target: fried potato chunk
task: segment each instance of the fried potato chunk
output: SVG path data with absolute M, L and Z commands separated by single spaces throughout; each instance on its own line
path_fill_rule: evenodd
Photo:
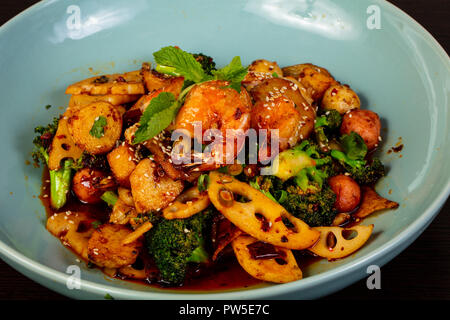
M 349 228 L 344 228 L 335 226 L 327 227 L 315 227 L 314 229 L 320 232 L 320 237 L 316 244 L 308 250 L 321 257 L 327 258 L 329 260 L 337 259 L 345 257 L 353 253 L 363 246 L 369 238 L 372 232 L 374 225 L 364 226 L 359 225 Z
M 114 149 L 107 155 L 107 159 L 114 176 L 119 184 L 125 187 L 130 187 L 130 183 L 129 178 L 134 169 L 136 168 L 137 162 L 135 158 L 135 153 L 133 148 L 127 144 L 122 144 Z
M 260 242 L 256 239 L 247 235 L 241 235 L 232 241 L 232 246 L 238 261 L 245 271 L 255 278 L 265 281 L 277 283 L 286 283 L 302 279 L 302 272 L 297 263 L 291 250 L 279 247 L 276 247 L 269 244 Z
M 78 95 L 78 94 L 101 95 L 113 94 L 128 95 L 138 95 L 145 94 L 145 90 L 140 69 L 122 74 L 114 74 L 91 77 L 68 86 L 65 93 Z
M 183 182 L 170 179 L 156 163 L 147 158 L 139 162 L 136 168 L 132 173 L 130 177 L 130 181 L 132 193 L 136 209 L 138 213 L 142 213 L 150 211 L 158 211 L 166 207 L 175 200 L 178 195 L 183 191 Z
M 60 239 L 65 246 L 70 247 L 73 251 L 84 259 L 88 260 L 88 242 L 94 230 L 92 224 L 95 220 L 86 213 L 80 212 L 72 212 L 68 211 L 66 212 L 56 213 L 48 218 L 46 227 L 49 232 Z
M 283 72 L 275 61 L 272 62 L 264 59 L 260 59 L 254 61 L 249 65 L 247 74 L 242 82 L 243 85 L 249 90 L 250 90 L 264 80 L 276 77 L 283 77 Z
M 326 90 L 332 85 L 337 84 L 337 82 L 326 69 L 317 66 L 309 63 L 305 64 L 302 64 L 286 67 L 282 69 L 285 76 L 291 76 L 298 80 L 304 86 L 308 89 L 310 95 L 316 102 L 321 100 Z
M 119 268 L 123 266 L 127 266 L 132 264 L 136 261 L 139 251 L 142 246 L 142 242 L 138 239 L 130 243 L 123 244 L 123 241 L 132 231 L 124 225 L 116 224 L 104 224 L 95 229 L 88 243 L 88 254 L 89 260 L 96 264 L 97 266 L 109 268 Z
M 112 105 L 106 102 L 96 102 L 74 113 L 68 120 L 69 130 L 76 145 L 82 149 L 92 154 L 100 154 L 105 153 L 111 150 L 121 135 L 122 127 L 122 120 L 121 113 Z M 99 136 L 92 133 L 93 126 L 101 118 L 106 119 L 106 125 L 102 126 L 100 135 Z
M 353 109 L 359 109 L 361 104 L 358 96 L 349 86 L 345 85 L 336 84 L 331 86 L 326 90 L 322 99 L 321 106 L 324 110 L 337 110 L 341 115 Z
M 229 220 L 240 229 L 249 234 L 260 241 L 267 242 L 273 245 L 290 249 L 302 250 L 311 246 L 316 242 L 320 234 L 319 232 L 310 228 L 307 224 L 288 213 L 282 206 L 266 197 L 264 194 L 245 183 L 237 180 L 230 176 L 217 172 L 212 172 L 209 174 L 210 180 L 208 191 L 209 197 L 214 206 Z M 238 196 L 244 197 L 248 201 L 244 202 L 236 201 Z M 289 228 L 283 220 L 289 221 Z M 236 193 L 236 200 L 234 196 Z

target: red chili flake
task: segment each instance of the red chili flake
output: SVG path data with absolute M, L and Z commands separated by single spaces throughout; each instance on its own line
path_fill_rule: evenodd
M 240 119 L 242 115 L 242 110 L 241 112 L 240 108 L 237 108 L 235 114 L 234 113 L 234 118 L 235 120 L 239 120 Z

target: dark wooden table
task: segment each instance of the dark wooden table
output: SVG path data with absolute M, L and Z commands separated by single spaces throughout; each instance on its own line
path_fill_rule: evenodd
M 413 244 L 381 270 L 382 286 L 381 290 L 367 290 L 365 279 L 339 292 L 327 297 L 327 299 L 450 299 L 450 214 L 450 201 L 448 200 L 438 216 L 429 227 Z M 450 26 L 449 22 L 450 8 L 448 0 L 392 0 L 391 2 L 398 6 L 422 24 L 438 41 L 448 53 L 450 48 Z M 41 286 L 17 272 L 0 260 L 0 299 L 19 299 L 60 300 L 66 298 Z M 31 5 L 38 1 L 32 0 L 2 0 L 0 7 L 0 25 Z

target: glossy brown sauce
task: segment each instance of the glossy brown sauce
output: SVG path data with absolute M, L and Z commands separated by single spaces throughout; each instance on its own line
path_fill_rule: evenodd
M 149 281 L 123 278 L 118 275 L 115 277 L 131 282 L 151 286 L 158 288 L 181 291 L 208 291 L 246 288 L 263 283 L 263 281 L 254 278 L 247 273 L 239 264 L 233 256 L 228 256 L 220 259 L 213 265 L 207 269 L 196 272 L 192 272 L 182 287 L 165 287 L 157 283 L 150 283 Z M 64 207 L 57 211 L 53 209 L 50 204 L 50 186 L 48 169 L 43 170 L 41 193 L 39 197 L 46 210 L 47 218 L 56 213 L 69 211 L 76 212 L 84 212 L 88 213 L 95 219 L 104 222 L 108 220 L 110 210 L 105 204 L 91 205 L 83 204 L 72 194 L 68 194 L 68 200 Z M 84 260 L 83 259 L 77 255 L 80 260 Z M 66 245 L 65 248 L 70 249 Z

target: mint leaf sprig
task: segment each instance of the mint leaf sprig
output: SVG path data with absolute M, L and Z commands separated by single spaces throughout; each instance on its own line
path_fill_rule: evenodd
M 178 48 L 173 46 L 167 46 L 152 54 L 157 64 L 156 71 L 174 76 L 183 76 L 186 81 L 195 83 L 187 87 L 179 96 L 177 100 L 172 93 L 166 92 L 162 92 L 156 97 L 152 99 L 140 119 L 138 129 L 133 140 L 134 144 L 141 143 L 152 138 L 168 127 L 175 117 L 183 102 L 185 97 L 195 84 L 213 80 L 220 80 L 230 82 L 228 86 L 240 93 L 241 87 L 241 83 L 248 71 L 248 67 L 243 67 L 239 56 L 234 57 L 230 63 L 222 69 L 216 70 L 211 70 L 212 75 L 205 72 L 200 62 L 197 61 L 193 55 Z
M 234 89 L 240 93 L 241 83 L 248 71 L 248 67 L 243 67 L 239 56 L 234 57 L 228 65 L 218 70 L 212 70 L 212 75 L 206 73 L 203 69 L 201 63 L 196 60 L 193 55 L 176 47 L 169 46 L 162 48 L 153 54 L 157 64 L 156 69 L 157 72 L 178 76 L 183 76 L 187 80 L 195 83 L 199 83 L 212 80 L 221 80 L 230 82 L 229 87 Z
M 152 99 L 142 115 L 139 122 L 139 126 L 136 132 L 133 140 L 133 144 L 141 143 L 154 137 L 170 125 L 170 124 L 176 116 L 188 92 L 192 89 L 193 85 L 182 91 L 177 100 L 172 92 L 161 92 L 159 95 Z

